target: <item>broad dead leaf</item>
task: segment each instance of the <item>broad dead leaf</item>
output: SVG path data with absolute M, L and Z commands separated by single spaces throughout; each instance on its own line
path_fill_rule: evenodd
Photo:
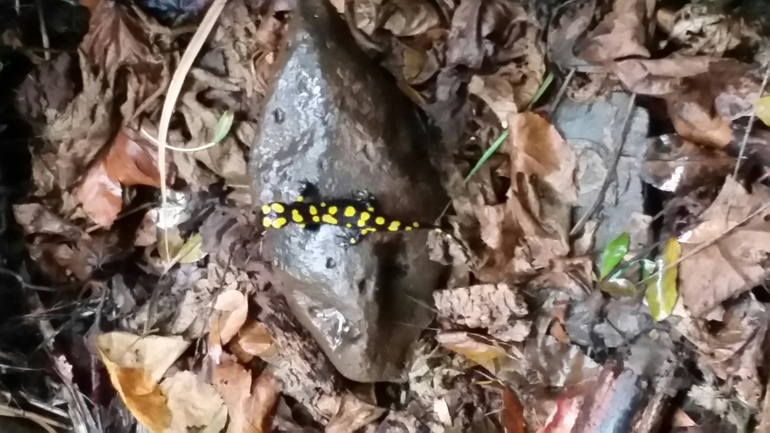
M 718 241 L 684 260 L 679 264 L 680 291 L 684 304 L 696 318 L 701 316 L 728 299 L 754 287 L 762 282 L 767 276 L 767 264 L 766 259 L 770 253 L 770 189 L 760 184 L 753 185 L 753 191 L 750 195 L 742 186 L 729 176 L 717 198 L 701 217 L 703 223 L 679 237 L 683 256 L 705 242 Z M 761 208 L 759 213 L 737 229 L 736 225 Z M 728 229 L 735 229 L 725 235 Z
M 647 27 L 655 9 L 655 0 L 615 0 L 612 11 L 604 17 L 603 21 L 591 32 L 587 39 L 587 46 L 580 51 L 580 56 L 592 63 L 601 63 L 627 57 L 649 57 L 650 53 L 646 47 L 648 31 Z
M 120 3 L 101 1 L 95 8 L 90 20 L 90 26 L 87 36 L 83 39 L 82 48 L 92 61 L 108 72 L 110 76 L 114 76 L 117 70 L 123 66 L 138 67 L 161 63 L 152 51 L 150 41 L 141 24 L 132 13 L 132 9 Z
M 158 337 L 152 336 L 144 338 L 123 332 L 115 332 L 101 335 L 95 341 L 100 356 L 108 371 L 111 382 L 120 395 L 127 407 L 140 423 L 154 433 L 164 433 L 171 421 L 171 414 L 166 399 L 157 383 L 165 372 L 188 347 L 189 343 L 178 337 Z
M 252 321 L 241 327 L 234 342 L 246 353 L 253 356 L 257 356 L 263 358 L 270 358 L 277 354 L 277 349 L 274 344 L 272 336 L 269 330 L 262 322 Z
M 272 415 L 280 394 L 280 388 L 277 380 L 268 373 L 264 372 L 252 382 L 251 373 L 238 363 L 233 356 L 224 355 L 220 363 L 216 364 L 214 368 L 212 381 L 222 397 L 230 413 L 230 422 L 226 433 L 266 433 L 271 431 Z
M 668 33 L 669 40 L 679 48 L 677 52 L 685 56 L 710 55 L 708 56 L 722 57 L 728 51 L 737 48 L 744 38 L 748 40 L 760 38 L 741 20 L 722 13 L 718 13 L 716 8 L 706 4 L 693 4 L 686 5 L 674 13 L 663 10 L 657 11 L 658 21 L 662 23 L 661 28 Z M 666 17 L 666 13 L 672 16 Z
M 325 432 L 328 433 L 343 433 L 356 431 L 366 426 L 381 416 L 386 410 L 363 401 L 354 395 L 349 393 L 345 393 L 342 398 L 338 410 L 328 423 Z
M 210 384 L 204 382 L 196 375 L 188 371 L 181 371 L 163 381 L 159 386 L 167 399 L 167 405 L 171 414 L 171 422 L 165 433 L 186 433 L 192 429 L 201 433 L 220 433 L 226 424 L 228 411 L 216 389 Z
M 684 318 L 676 327 L 697 348 L 701 361 L 705 363 L 718 378 L 731 383 L 731 389 L 750 407 L 757 407 L 764 386 L 757 369 L 764 363 L 763 347 L 767 345 L 766 338 L 768 323 L 767 308 L 753 297 L 750 296 L 727 302 L 727 306 L 718 327 L 710 326 L 707 319 Z

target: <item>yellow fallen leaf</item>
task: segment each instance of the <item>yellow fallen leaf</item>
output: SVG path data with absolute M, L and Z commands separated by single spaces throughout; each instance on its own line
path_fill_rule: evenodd
M 158 383 L 167 370 L 191 344 L 180 337 L 147 336 L 143 337 L 124 332 L 112 332 L 97 336 L 96 345 L 100 353 L 105 357 L 122 368 L 140 368 L 147 372 L 154 383 Z
M 770 97 L 764 97 L 757 100 L 755 104 L 755 113 L 758 118 L 766 125 L 770 126 Z
M 658 270 L 664 270 L 650 278 L 647 279 L 647 288 L 645 294 L 645 300 L 655 321 L 660 321 L 665 319 L 672 313 L 676 303 L 678 295 L 677 286 L 677 266 L 667 267 L 678 260 L 681 253 L 681 247 L 678 241 L 674 237 L 666 243 L 662 252 L 656 262 Z
M 498 370 L 497 360 L 506 356 L 505 350 L 498 346 L 478 341 L 472 337 L 469 333 L 463 332 L 452 332 L 437 335 L 437 341 L 445 347 L 463 356 L 485 368 L 493 372 Z
M 111 382 L 128 409 L 141 424 L 153 433 L 163 433 L 169 425 L 171 414 L 159 386 L 154 382 L 146 371 L 140 368 L 123 368 L 114 363 L 100 350 L 100 356 L 108 372 Z

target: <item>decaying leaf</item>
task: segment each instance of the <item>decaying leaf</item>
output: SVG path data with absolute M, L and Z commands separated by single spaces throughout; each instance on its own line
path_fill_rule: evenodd
M 247 322 L 240 329 L 234 342 L 246 353 L 250 355 L 268 359 L 277 354 L 277 349 L 273 342 L 272 336 L 266 326 L 260 322 L 253 321 Z
M 529 312 L 523 296 L 507 284 L 502 283 L 496 285 L 492 284 L 478 285 L 434 292 L 434 298 L 438 315 L 438 319 L 446 329 L 459 325 L 470 329 L 485 328 L 489 330 L 490 335 L 502 341 L 523 341 L 530 333 L 531 322 L 523 319 Z
M 352 394 L 346 393 L 342 398 L 337 413 L 332 417 L 327 426 L 325 431 L 328 433 L 344 433 L 359 430 L 381 416 L 386 410 L 365 402 Z
M 657 14 L 662 29 L 668 33 L 669 40 L 679 48 L 677 53 L 688 56 L 707 55 L 721 58 L 727 51 L 737 48 L 745 38 L 748 41 L 760 39 L 758 35 L 754 32 L 740 19 L 718 12 L 716 8 L 706 4 L 697 4 L 693 3 L 686 5 L 674 13 L 661 9 Z
M 158 252 L 166 267 L 168 268 L 178 263 L 193 263 L 198 261 L 207 255 L 201 249 L 201 235 L 197 233 L 190 236 L 187 240 L 183 240 L 177 229 L 170 229 L 166 230 L 157 230 L 158 241 L 157 244 Z M 168 251 L 166 251 L 166 245 L 168 245 Z
M 259 377 L 252 381 L 251 373 L 235 361 L 232 356 L 224 355 L 220 362 L 215 365 L 212 380 L 214 385 L 222 397 L 230 415 L 230 422 L 226 433 L 266 433 L 271 431 L 271 423 L 272 415 L 280 394 L 280 388 L 277 380 L 265 371 Z
M 212 385 L 204 382 L 201 378 L 189 371 L 180 371 L 163 381 L 160 385 L 163 394 L 167 399 L 167 405 L 171 414 L 171 420 L 168 428 L 169 432 L 184 432 L 194 429 L 202 433 L 220 433 L 227 423 L 227 409 L 217 391 Z
M 770 249 L 770 189 L 760 184 L 754 184 L 750 195 L 733 177 L 728 177 L 717 198 L 701 217 L 703 222 L 694 229 L 681 235 L 678 240 L 682 245 L 682 256 L 706 243 L 714 242 L 681 262 L 679 266 L 680 293 L 684 303 L 693 316 L 700 317 L 724 301 L 758 285 L 767 277 L 767 259 Z
M 594 29 L 588 37 L 586 46 L 580 50 L 581 57 L 593 63 L 601 63 L 627 57 L 649 57 L 650 53 L 646 47 L 649 21 L 652 17 L 655 10 L 655 0 L 615 0 L 612 11 L 604 17 L 603 21 Z
M 708 326 L 709 319 L 701 319 L 685 318 L 676 326 L 687 339 L 695 345 L 700 357 L 717 377 L 732 384 L 731 388 L 745 404 L 753 408 L 758 407 L 764 385 L 756 368 L 765 364 L 766 360 L 763 348 L 766 344 L 766 338 L 768 323 L 767 308 L 752 296 L 748 296 L 728 301 L 724 313 L 719 319 L 720 327 Z
M 678 297 L 677 284 L 677 267 L 673 264 L 679 259 L 681 252 L 681 248 L 679 242 L 675 239 L 670 239 L 664 246 L 660 255 L 656 261 L 656 267 L 659 272 L 646 280 L 647 285 L 645 295 L 645 299 L 654 320 L 661 321 L 668 317 L 673 311 Z

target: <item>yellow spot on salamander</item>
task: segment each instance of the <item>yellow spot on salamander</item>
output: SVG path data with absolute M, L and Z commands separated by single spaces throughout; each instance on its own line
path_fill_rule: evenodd
M 371 215 L 370 213 L 366 212 L 362 212 L 360 216 L 360 220 L 367 221 L 370 219 Z
M 273 221 L 268 217 L 264 217 L 262 221 L 263 226 L 266 228 L 270 228 L 272 225 Z
M 421 225 L 417 222 L 413 222 L 412 226 L 415 228 L 419 228 L 420 226 Z
M 355 244 L 357 242 L 356 238 L 350 238 L 350 242 L 351 244 Z
M 385 218 L 380 216 L 375 218 L 375 223 L 379 225 L 381 225 L 385 224 Z
M 435 231 L 439 233 L 443 233 L 443 230 L 440 228 L 434 228 Z
M 302 223 L 304 220 L 302 216 L 298 210 L 296 209 L 295 208 L 292 212 L 292 220 L 296 223 Z
M 338 224 L 338 220 L 331 215 L 327 214 L 322 216 L 322 220 L 323 222 L 329 224 L 336 225 Z
M 346 217 L 351 217 L 355 215 L 356 213 L 356 209 L 352 206 L 348 206 L 345 208 L 344 215 Z
M 279 229 L 286 225 L 288 221 L 287 220 L 286 218 L 280 217 L 275 220 L 272 225 L 274 228 Z
M 263 205 L 261 209 L 262 211 L 262 213 L 267 214 L 271 212 L 271 209 L 269 205 L 265 204 L 266 205 Z
M 278 213 L 283 213 L 285 210 L 283 204 L 276 202 L 274 204 L 273 202 L 270 206 L 272 210 Z
M 338 209 L 336 206 L 330 206 L 328 209 L 328 214 L 330 215 L 334 215 L 337 213 Z
M 317 216 L 313 216 L 312 219 L 314 223 L 319 223 L 321 221 L 320 217 L 316 215 Z
M 309 211 L 310 215 L 317 215 L 318 212 L 316 206 L 312 205 L 309 206 Z
M 409 231 L 412 230 L 412 227 L 408 226 L 407 225 L 404 229 L 405 231 Z
M 299 227 L 304 229 L 306 226 L 306 224 L 298 224 Z
M 352 224 L 351 223 L 347 223 L 346 226 L 348 228 L 352 228 Z
M 365 234 L 372 233 L 376 232 L 377 230 L 378 229 L 372 227 L 370 228 L 366 228 L 361 231 L 361 233 L 365 235 Z
M 322 208 L 326 207 L 326 203 L 325 202 L 321 202 L 320 205 Z
M 397 231 L 401 225 L 399 221 L 392 221 L 389 226 L 388 229 L 390 231 Z
M 360 227 L 365 227 L 366 225 L 366 221 L 362 219 L 359 219 L 357 222 L 357 226 Z
M 374 207 L 368 207 L 367 209 L 368 211 L 373 213 L 375 211 Z
M 304 197 L 302 196 L 298 196 L 296 200 L 296 202 L 302 202 L 304 201 Z

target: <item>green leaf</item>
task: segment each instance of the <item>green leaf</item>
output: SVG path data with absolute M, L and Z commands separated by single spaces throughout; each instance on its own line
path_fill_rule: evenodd
M 770 96 L 764 97 L 757 100 L 754 106 L 755 114 L 764 124 L 770 126 Z
M 548 88 L 554 79 L 554 74 L 550 71 L 537 90 L 535 94 L 532 99 L 527 106 L 526 111 L 530 111 L 532 108 L 542 96 Z
M 196 233 L 189 238 L 181 247 L 177 254 L 178 259 L 176 261 L 179 263 L 194 263 L 203 258 L 206 254 L 201 250 L 202 242 L 202 238 L 200 234 Z
M 196 233 L 184 242 L 177 229 L 170 229 L 168 230 L 158 230 L 158 242 L 157 246 L 159 254 L 166 268 L 171 269 L 176 263 L 193 263 L 203 258 L 206 254 L 201 250 L 202 240 L 201 235 Z M 168 238 L 168 252 L 165 251 L 164 238 Z
M 232 126 L 234 119 L 234 112 L 230 110 L 227 110 L 218 121 L 214 131 L 214 137 L 213 141 L 217 143 L 221 141 L 226 137 L 230 130 Z
M 599 279 L 602 280 L 620 263 L 628 252 L 630 241 L 630 237 L 628 233 L 624 232 L 609 243 L 605 248 L 602 254 L 600 269 L 600 275 Z
M 482 156 L 465 179 L 464 184 L 468 182 L 468 181 L 480 168 L 497 150 L 504 141 L 509 135 L 509 131 L 507 130 L 500 135 L 490 147 Z
M 624 278 L 618 278 L 616 275 L 606 280 L 600 281 L 598 285 L 603 292 L 615 297 L 631 297 L 637 294 L 637 290 L 635 284 L 629 280 Z
M 665 319 L 672 313 L 676 303 L 678 295 L 677 290 L 677 266 L 668 267 L 679 259 L 681 252 L 681 246 L 675 238 L 671 238 L 665 245 L 661 254 L 656 260 L 656 264 L 658 273 L 646 279 L 647 286 L 645 294 L 645 300 L 655 321 L 660 321 Z

